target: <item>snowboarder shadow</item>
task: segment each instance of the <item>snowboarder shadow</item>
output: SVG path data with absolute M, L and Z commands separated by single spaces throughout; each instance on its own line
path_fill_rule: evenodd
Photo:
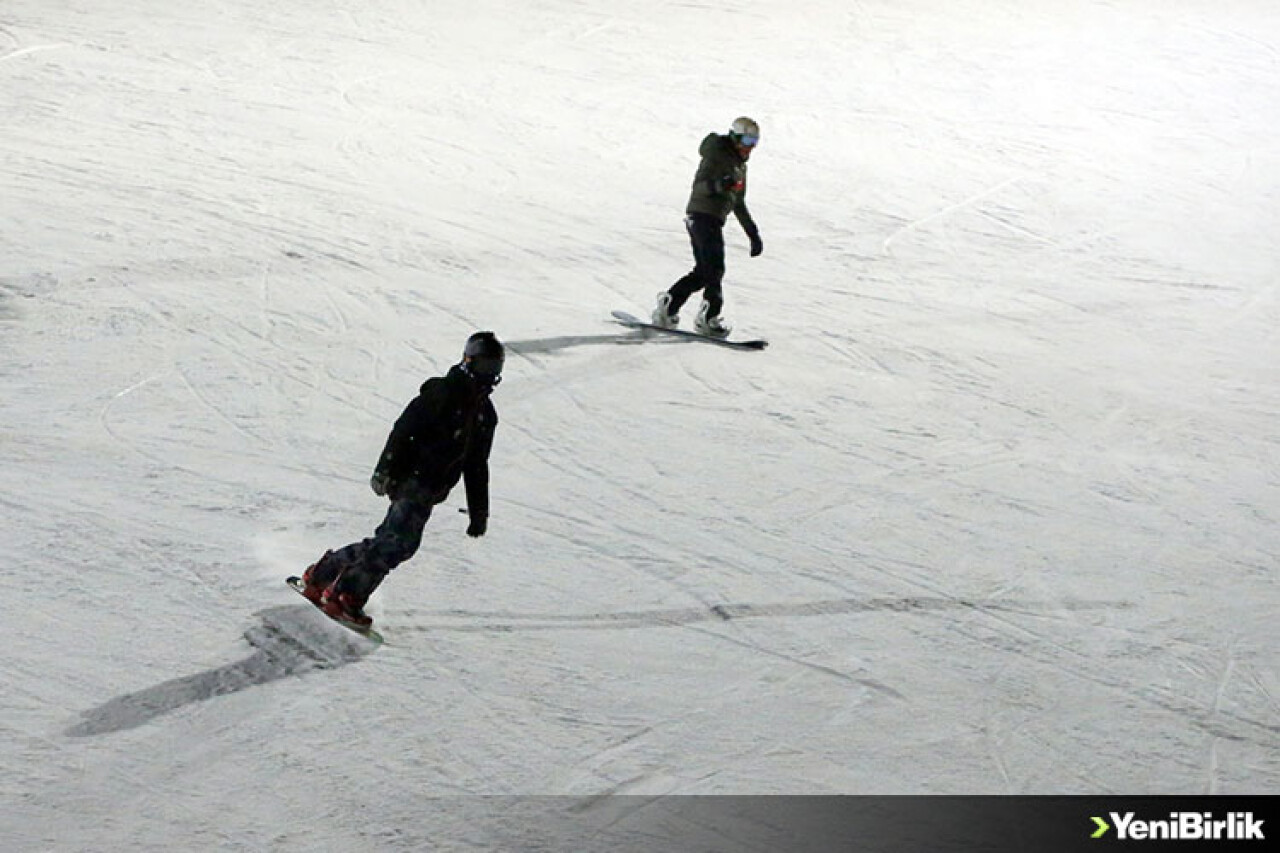
M 568 335 L 555 337 L 508 341 L 505 344 L 509 352 L 524 355 L 544 355 L 575 347 L 600 345 L 639 344 L 653 340 L 642 331 L 631 330 L 607 334 L 585 335 Z M 673 342 L 681 342 L 673 338 Z
M 507 611 L 449 611 L 437 614 L 438 618 L 426 624 L 397 626 L 398 632 L 476 632 L 630 630 L 641 628 L 683 627 L 703 623 L 715 623 L 751 619 L 782 619 L 890 612 L 905 614 L 947 614 L 955 612 L 992 613 L 1044 613 L 1130 609 L 1134 605 L 1129 601 L 1089 600 L 1042 601 L 992 598 L 955 598 L 940 596 L 846 598 L 772 604 L 726 603 L 667 609 L 560 614 L 542 614 Z
M 255 651 L 242 660 L 213 669 L 167 681 L 145 689 L 118 696 L 94 708 L 81 712 L 82 720 L 67 730 L 68 736 L 79 737 L 99 735 L 135 728 L 182 707 L 284 678 L 316 670 L 331 669 L 357 661 L 375 649 L 376 645 L 339 627 L 323 624 L 309 605 L 276 606 L 257 612 L 260 622 L 246 629 L 244 636 Z

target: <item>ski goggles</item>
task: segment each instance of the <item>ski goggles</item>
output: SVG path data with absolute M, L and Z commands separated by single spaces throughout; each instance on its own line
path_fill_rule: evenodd
M 741 134 L 736 137 L 738 144 L 749 148 L 754 147 L 759 143 L 759 136 L 756 134 Z

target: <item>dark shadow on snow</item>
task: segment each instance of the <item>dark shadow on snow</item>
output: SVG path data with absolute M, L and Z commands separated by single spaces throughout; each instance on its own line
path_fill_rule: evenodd
M 243 660 L 214 669 L 175 679 L 138 691 L 119 696 L 82 713 L 82 721 L 68 729 L 67 734 L 76 737 L 99 735 L 139 727 L 164 714 L 192 704 L 314 670 L 331 669 L 359 660 L 375 649 L 375 644 L 338 626 L 327 624 L 325 619 L 306 604 L 269 608 L 258 613 L 259 623 L 246 630 L 244 636 L 255 651 Z
M 914 613 L 969 611 L 1047 614 L 1064 611 L 1119 610 L 1132 608 L 1132 603 L 1123 601 L 1074 601 L 1040 602 L 1009 599 L 963 599 L 940 597 L 886 597 L 882 598 L 853 598 L 785 604 L 719 604 L 710 606 L 660 610 L 573 614 L 533 614 L 498 611 L 447 611 L 434 614 L 444 620 L 417 626 L 398 626 L 397 631 L 447 631 L 462 632 L 507 631 L 610 630 L 623 628 L 668 627 L 744 619 L 806 617 L 885 612 Z
M 852 598 L 776 604 L 720 604 L 676 609 L 573 614 L 533 614 L 508 612 L 452 611 L 435 614 L 439 619 L 425 625 L 397 627 L 397 631 L 510 632 L 643 629 L 692 626 L 699 624 L 754 619 L 841 616 L 871 613 L 923 614 L 928 613 L 956 614 L 966 612 L 1051 613 L 1067 611 L 1125 609 L 1133 606 L 1129 602 L 1081 601 L 1040 602 L 1006 599 L 962 599 L 942 597 L 883 597 L 879 598 Z M 896 699 L 904 699 L 904 695 L 887 683 L 860 673 L 850 672 L 771 650 L 749 640 L 718 634 L 722 638 L 875 692 Z
M 521 355 L 542 355 L 576 347 L 609 344 L 613 345 L 632 342 L 634 335 L 626 334 L 610 334 L 606 335 L 572 335 L 546 338 L 504 341 L 509 352 Z
M 574 347 L 600 345 L 625 345 L 659 341 L 666 343 L 684 343 L 694 339 L 685 339 L 662 334 L 646 333 L 641 329 L 610 334 L 588 335 L 571 335 L 537 339 L 509 340 L 504 342 L 509 352 L 522 355 L 543 355 Z

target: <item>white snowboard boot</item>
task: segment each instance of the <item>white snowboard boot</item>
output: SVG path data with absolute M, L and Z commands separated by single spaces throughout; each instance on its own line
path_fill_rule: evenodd
M 723 322 L 719 315 L 709 316 L 710 303 L 704 300 L 696 317 L 694 326 L 696 331 L 709 336 L 722 338 L 728 336 L 731 331 L 731 326 Z
M 676 328 L 680 322 L 678 314 L 669 314 L 669 308 L 672 298 L 668 291 L 658 293 L 656 306 L 651 316 L 652 324 L 665 328 Z

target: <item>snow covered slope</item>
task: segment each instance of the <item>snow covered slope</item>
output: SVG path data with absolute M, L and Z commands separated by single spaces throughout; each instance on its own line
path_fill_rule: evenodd
M 1280 16 L 1270 3 L 1004 0 L 581 3 L 574 0 L 242 0 L 6 1 L 0 8 L 0 604 L 7 649 L 0 663 L 0 846 L 13 850 L 453 849 L 522 831 L 456 795 L 879 793 L 1274 793 L 1280 784 L 1280 429 L 1280 247 Z M 329 630 L 280 582 L 325 551 L 368 534 L 385 509 L 366 483 L 389 426 L 423 379 L 454 364 L 468 333 L 490 327 L 509 343 L 487 538 L 465 538 L 460 493 L 436 512 L 417 557 L 391 575 L 370 606 L 389 642 L 374 654 Z M 640 312 L 690 265 L 681 216 L 700 138 L 745 112 L 762 123 L 749 197 L 766 249 L 756 260 L 729 224 L 726 316 L 773 344 L 761 354 L 637 336 L 606 321 L 611 308 Z

